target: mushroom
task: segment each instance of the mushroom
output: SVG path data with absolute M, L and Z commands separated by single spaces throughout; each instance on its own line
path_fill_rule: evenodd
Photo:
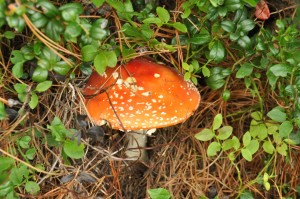
M 153 129 L 171 126 L 183 122 L 192 115 L 199 105 L 200 101 L 200 94 L 196 87 L 189 81 L 185 81 L 182 76 L 173 68 L 160 64 L 158 64 L 145 58 L 135 58 L 125 65 L 121 65 L 114 68 L 108 68 L 103 75 L 99 75 L 96 71 L 92 73 L 83 91 L 87 110 L 91 118 L 96 124 L 101 125 L 108 122 L 113 129 L 122 130 L 127 134 L 128 144 L 126 151 L 127 159 L 146 161 L 147 157 L 145 150 L 140 148 L 146 147 L 146 133 L 148 129 L 148 134 L 155 131 Z

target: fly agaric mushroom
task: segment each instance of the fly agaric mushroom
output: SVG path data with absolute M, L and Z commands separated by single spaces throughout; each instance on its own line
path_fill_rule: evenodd
M 126 131 L 128 140 L 128 144 L 126 154 L 130 159 L 135 160 L 139 159 L 146 160 L 145 150 L 138 149 L 146 145 L 146 139 L 145 130 L 160 128 L 177 124 L 182 122 L 189 118 L 197 108 L 200 102 L 200 95 L 196 87 L 189 81 L 185 81 L 182 76 L 172 68 L 164 65 L 158 64 L 144 58 L 136 58 L 125 65 L 121 65 L 114 68 L 108 68 L 103 75 L 99 75 L 96 71 L 92 73 L 83 91 L 85 98 L 85 104 L 91 118 L 96 124 L 101 125 L 108 122 L 113 129 Z M 130 150 L 129 148 L 136 148 Z

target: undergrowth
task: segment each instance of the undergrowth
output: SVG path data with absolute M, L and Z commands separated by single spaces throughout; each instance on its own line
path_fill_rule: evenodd
M 28 1 L 17 0 L 13 2 L 0 0 L 0 40 L 1 44 L 0 63 L 0 198 L 15 198 L 71 196 L 88 197 L 100 196 L 116 198 L 129 197 L 118 179 L 122 169 L 129 169 L 123 158 L 121 139 L 109 130 L 94 125 L 87 120 L 80 89 L 93 70 L 103 75 L 107 67 L 114 67 L 119 63 L 125 63 L 135 57 L 148 56 L 172 66 L 182 73 L 186 81 L 190 80 L 200 88 L 202 96 L 201 109 L 196 112 L 190 128 L 185 131 L 193 133 L 189 138 L 195 148 L 190 148 L 197 161 L 208 162 L 210 166 L 197 168 L 195 173 L 205 173 L 214 165 L 230 165 L 234 182 L 225 185 L 221 183 L 222 179 L 213 179 L 219 190 L 215 194 L 211 194 L 211 186 L 205 186 L 192 196 L 200 198 L 221 198 L 225 196 L 244 198 L 299 198 L 300 186 L 299 169 L 295 170 L 291 175 L 282 170 L 281 165 L 286 165 L 288 171 L 292 168 L 299 168 L 300 123 L 300 54 L 299 29 L 300 13 L 295 4 L 289 7 L 291 14 L 283 18 L 278 17 L 270 28 L 252 15 L 258 0 L 192 0 L 168 2 L 164 1 L 121 1 L 111 0 L 75 1 L 71 3 L 44 0 Z M 161 198 L 178 197 L 170 186 L 151 184 L 141 197 Z M 245 165 L 258 165 L 254 173 L 245 171 Z M 103 162 L 104 167 L 97 173 L 96 166 Z M 184 199 L 189 193 L 182 192 L 180 197 Z M 272 15 L 284 12 L 284 8 Z M 223 193 L 224 186 L 230 191 Z M 222 175 L 227 175 L 225 167 Z M 206 152 L 201 154 L 200 149 Z

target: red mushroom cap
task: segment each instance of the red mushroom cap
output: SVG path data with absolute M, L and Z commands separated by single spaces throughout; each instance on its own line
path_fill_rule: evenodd
M 97 72 L 93 72 L 88 81 L 86 87 L 82 90 L 86 99 L 85 104 L 90 115 L 96 124 L 102 124 L 103 120 L 108 121 L 113 129 L 123 129 L 123 127 L 127 130 L 142 130 L 165 127 L 177 124 L 184 121 L 193 114 L 199 105 L 200 101 L 200 95 L 196 87 L 190 82 L 183 79 L 182 75 L 178 74 L 173 68 L 164 65 L 158 64 L 144 58 L 136 58 L 124 66 L 122 65 L 115 68 L 108 68 L 103 76 L 99 75 Z

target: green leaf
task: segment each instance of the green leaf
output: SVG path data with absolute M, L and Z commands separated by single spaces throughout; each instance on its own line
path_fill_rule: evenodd
M 243 4 L 242 5 L 241 0 L 226 0 L 225 3 L 225 5 L 229 12 L 230 11 L 234 11 L 239 9 L 242 8 Z
M 218 130 L 219 135 L 218 133 L 217 138 L 221 140 L 225 140 L 229 138 L 233 131 L 233 128 L 230 126 L 224 126 L 222 127 L 219 129 Z
M 59 74 L 61 75 L 65 75 L 70 71 L 71 67 L 69 64 L 64 61 L 58 61 L 60 62 L 56 62 L 56 63 L 53 67 L 53 71 L 54 71 Z
M 0 173 L 2 173 L 4 171 L 9 169 L 14 165 L 15 161 L 15 160 L 9 157 L 0 156 Z
M 14 32 L 10 31 L 5 31 L 3 34 L 4 37 L 8 39 L 13 39 L 15 36 Z
M 54 118 L 49 126 L 48 124 L 47 126 L 47 130 L 48 128 L 51 132 L 53 137 L 54 137 L 55 141 L 62 142 L 64 141 L 68 134 L 69 135 L 70 133 L 65 127 L 61 121 L 58 117 L 54 117 Z
M 25 136 L 21 137 L 18 141 L 18 144 L 21 148 L 26 149 L 30 147 L 29 142 L 30 144 L 31 138 L 30 136 Z
M 223 5 L 224 1 L 225 0 L 210 0 L 210 4 L 211 2 L 212 6 L 217 7 L 221 5 Z
M 154 34 L 154 33 L 151 27 L 149 27 L 151 26 L 147 24 L 143 24 L 140 28 L 141 35 L 140 35 L 144 40 L 148 41 Z
M 143 20 L 143 23 L 147 24 L 151 24 L 151 23 L 159 25 L 163 24 L 162 23 L 161 19 L 156 17 L 150 17 L 152 18 L 147 18 Z
M 267 191 L 269 191 L 271 187 L 270 183 L 269 182 L 265 182 L 263 183 L 266 190 Z
M 14 50 L 11 52 L 12 56 L 11 59 L 10 59 L 13 64 L 17 64 L 17 63 L 26 61 L 27 60 L 23 57 L 23 53 L 19 50 Z
M 22 184 L 24 178 L 27 178 L 29 174 L 29 172 L 26 166 L 24 165 L 19 166 L 21 167 L 14 167 L 11 169 L 11 173 L 9 177 L 9 179 L 14 185 L 18 185 L 17 186 Z
M 251 113 L 251 117 L 257 121 L 261 121 L 263 118 L 263 116 L 261 112 L 260 111 L 256 111 Z
M 284 121 L 279 127 L 279 133 L 282 138 L 286 138 L 289 137 L 289 136 L 293 130 L 293 126 L 292 122 L 288 121 Z
M 81 4 L 77 3 L 67 3 L 67 4 L 60 6 L 59 9 L 61 12 L 62 18 L 66 21 L 76 21 L 79 15 L 83 13 L 83 9 Z
M 227 69 L 219 67 L 214 67 L 209 69 L 210 71 L 210 76 L 206 78 L 206 82 L 211 89 L 216 90 L 222 87 L 225 83 L 225 82 L 224 78 L 231 74 L 231 70 L 229 69 Z
M 277 77 L 285 77 L 288 75 L 286 74 L 291 74 L 292 70 L 292 69 L 289 65 L 285 64 L 277 64 L 275 65 L 274 65 L 270 67 L 270 71 Z
M 91 1 L 96 7 L 100 7 L 105 1 L 106 0 L 91 0 Z
M 47 24 L 48 20 L 46 16 L 41 13 L 37 12 L 34 12 L 33 14 L 29 16 L 29 17 L 31 21 L 34 25 L 35 26 L 38 28 L 42 28 L 43 27 Z
M 79 159 L 83 157 L 84 155 L 84 145 L 82 142 L 79 146 L 78 143 L 78 142 L 75 138 L 75 140 L 66 140 L 64 143 L 63 149 L 65 153 L 66 153 L 68 157 L 76 159 Z
M 220 143 L 216 142 L 211 142 L 213 143 L 210 143 L 207 150 L 207 154 L 209 157 L 214 156 L 221 150 L 221 146 Z
M 38 83 L 38 84 L 35 89 L 37 92 L 43 92 L 49 89 L 52 85 L 52 81 L 43 81 L 45 82 Z
M 38 97 L 35 92 L 31 92 L 31 96 L 30 100 L 28 104 L 31 109 L 37 108 L 36 107 L 38 104 Z
M 265 124 L 263 123 L 259 123 L 255 129 L 256 132 L 257 130 L 257 137 L 261 140 L 263 140 L 268 137 L 268 130 Z M 252 133 L 251 131 L 253 131 L 253 129 L 254 131 L 253 126 L 252 127 L 250 133 Z
M 72 41 L 72 38 L 76 38 L 82 33 L 82 29 L 81 29 L 80 25 L 74 22 L 70 22 L 72 23 L 69 23 L 66 27 L 64 34 L 66 40 L 68 41 Z M 76 40 L 75 41 L 76 43 Z
M 99 74 L 103 74 L 105 71 L 106 67 L 115 67 L 117 64 L 117 57 L 114 51 L 100 51 L 96 56 L 94 60 L 94 65 L 96 70 Z
M 250 150 L 246 148 L 245 148 L 241 150 L 241 153 L 244 159 L 248 161 L 252 161 L 252 154 Z
M 181 14 L 181 18 L 184 19 L 188 18 L 189 17 L 191 13 L 191 9 L 187 8 L 186 10 L 185 8 L 183 14 Z
M 249 131 L 247 131 L 243 136 L 243 144 L 245 147 L 249 145 L 251 141 L 251 136 Z
M 32 181 L 27 181 L 25 185 L 25 190 L 30 194 L 35 195 L 40 191 L 40 187 L 39 186 L 36 182 Z
M 246 148 L 250 151 L 252 155 L 258 151 L 259 147 L 259 142 L 256 140 L 251 140 L 249 144 Z
M 0 120 L 2 120 L 6 119 L 7 115 L 5 108 L 4 103 L 3 104 L 0 100 Z M 0 164 L 1 166 L 1 162 L 0 160 Z M 0 172 L 1 174 L 1 170 L 0 168 Z M 0 159 L 1 161 L 1 157 Z
M 218 41 L 213 42 L 212 46 L 210 47 L 209 58 L 217 62 L 217 63 L 223 60 L 225 56 L 225 49 L 221 41 L 217 40 Z
M 54 41 L 58 42 L 58 41 L 62 40 L 61 39 L 60 35 L 63 33 L 64 29 L 64 25 L 61 23 L 63 22 L 56 19 L 54 19 L 49 21 L 48 22 L 45 29 L 45 33 L 48 37 Z
M 171 196 L 168 190 L 162 188 L 159 188 L 155 189 L 148 189 L 147 191 L 151 199 L 169 199 Z
M 167 23 L 170 19 L 170 15 L 169 13 L 165 8 L 161 7 L 157 7 L 156 10 L 157 13 L 159 18 L 160 18 L 163 23 Z
M 288 149 L 286 144 L 284 142 L 281 146 L 277 146 L 276 149 L 277 152 L 283 156 L 287 156 L 287 149 Z
M 260 0 L 243 0 L 244 2 L 248 4 L 252 7 L 255 7 L 259 1 Z
M 235 25 L 233 21 L 226 20 L 221 22 L 221 26 L 225 31 L 230 33 L 234 32 L 235 28 Z
M 217 114 L 214 118 L 212 128 L 214 130 L 219 129 L 221 127 L 223 119 L 222 116 L 222 114 Z
M 239 67 L 237 74 L 236 72 L 236 78 L 243 78 L 251 75 L 251 74 L 253 70 L 253 65 L 249 63 L 244 63 L 246 64 L 241 65 L 240 69 Z
M 282 111 L 284 110 L 280 109 L 282 108 L 276 107 L 274 108 L 269 112 L 267 114 L 268 117 L 277 122 L 284 122 L 286 120 L 287 116 L 285 112 Z
M 222 97 L 224 101 L 228 101 L 230 99 L 231 93 L 228 89 L 225 89 L 222 94 Z
M 33 160 L 36 154 L 36 152 L 35 148 L 29 148 L 25 153 L 26 157 L 30 160 Z
M 240 143 L 239 139 L 235 136 L 232 137 L 233 143 L 233 147 L 236 151 L 237 150 L 240 148 Z
M 175 23 L 168 23 L 168 25 L 178 30 L 179 31 L 183 32 L 181 33 L 186 33 L 187 32 L 187 28 L 183 23 L 177 22 L 173 22 Z
M 255 22 L 253 20 L 249 19 L 246 19 L 237 24 L 237 29 L 239 33 L 241 31 L 245 33 L 250 31 L 251 30 L 255 27 Z
M 192 74 L 190 73 L 192 72 L 186 72 L 184 75 L 184 80 L 186 81 L 190 80 Z
M 206 66 L 204 66 L 200 69 L 202 69 L 202 73 L 204 77 L 210 77 L 210 71 L 208 67 Z
M 16 83 L 15 85 L 14 83 L 14 88 L 18 94 L 21 93 L 26 93 L 27 85 L 25 84 L 20 83 Z
M 237 41 L 239 45 L 243 48 L 247 50 L 248 49 L 251 47 L 251 42 L 250 38 L 246 35 L 245 35 L 241 37 L 237 40 Z
M 195 138 L 201 141 L 208 141 L 212 139 L 215 135 L 211 129 L 208 129 L 206 128 L 204 129 L 195 135 Z
M 223 151 L 229 150 L 229 149 L 233 148 L 234 144 L 234 140 L 230 139 L 225 140 L 222 144 L 222 147 Z
M 94 59 L 98 52 L 98 50 L 97 46 L 93 45 L 87 45 L 81 48 L 81 50 L 82 58 L 84 62 L 88 62 L 94 60 Z
M 247 191 L 245 191 L 242 193 L 241 194 L 239 199 L 255 199 L 252 192 L 245 190 Z
M 39 1 L 41 2 L 37 3 L 37 7 L 40 8 L 47 17 L 52 18 L 59 14 L 59 11 L 58 10 L 51 2 L 47 1 Z
M 13 75 L 17 78 L 21 78 L 22 77 L 24 73 L 23 72 L 23 66 L 24 62 L 19 62 L 17 63 L 13 66 L 12 71 Z
M 265 152 L 271 154 L 273 154 L 275 149 L 272 143 L 272 142 L 269 141 L 269 140 L 265 140 L 267 141 L 264 141 L 263 146 L 262 146 Z
M 36 82 L 41 82 L 45 81 L 48 77 L 48 70 L 40 67 L 36 67 L 34 70 L 33 74 L 32 75 L 32 80 Z
M 11 16 L 7 16 L 6 19 L 7 23 L 10 27 L 15 29 L 18 32 L 22 32 L 25 26 L 25 22 L 23 18 L 19 16 L 13 15 Z
M 107 25 L 108 21 L 107 19 L 101 19 L 103 18 L 96 20 L 92 25 L 91 29 L 90 30 L 90 36 L 94 39 L 102 41 L 104 39 L 109 35 L 109 32 L 106 30 L 105 29 Z
M 189 42 L 193 44 L 200 45 L 202 45 L 210 42 L 211 40 L 211 36 L 207 30 L 200 30 L 202 31 L 198 34 L 193 35 L 193 37 L 189 39 Z

